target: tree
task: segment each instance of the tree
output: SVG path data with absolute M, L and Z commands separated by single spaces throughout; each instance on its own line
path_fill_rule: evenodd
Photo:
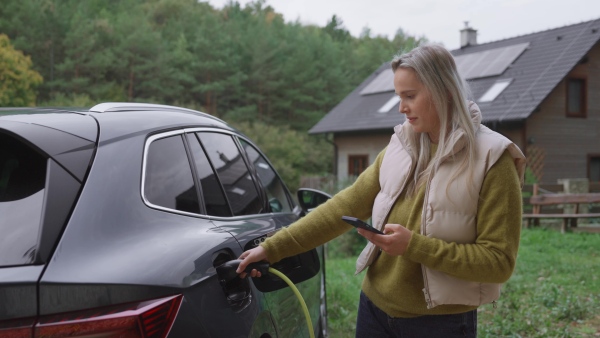
M 347 31 L 343 25 L 343 20 L 335 15 L 334 14 L 323 29 L 323 31 L 329 35 L 336 41 L 349 41 L 351 38 L 349 31 Z
M 43 79 L 41 75 L 32 69 L 32 62 L 29 56 L 25 56 L 22 52 L 14 49 L 7 35 L 0 34 L 0 106 L 33 106 L 36 102 L 36 95 L 35 88 L 42 83 Z
M 313 174 L 322 175 L 329 173 L 331 171 L 332 163 L 331 145 L 322 137 L 318 137 L 310 136 L 304 132 L 295 131 L 286 126 L 278 126 L 270 125 L 260 122 L 249 123 L 248 121 L 241 123 L 234 123 L 234 126 L 254 141 L 259 148 L 264 152 L 272 163 L 275 169 L 286 183 L 291 191 L 294 192 L 299 188 L 301 175 Z
M 220 10 L 206 2 L 193 0 L 3 0 L 0 9 L 0 31 L 9 35 L 15 48 L 30 56 L 35 68 L 46 80 L 38 88 L 38 98 L 47 102 L 78 101 L 144 101 L 193 107 L 229 121 L 259 121 L 305 133 L 381 64 L 390 60 L 398 52 L 410 49 L 422 40 L 406 35 L 400 28 L 392 40 L 381 36 L 373 36 L 367 27 L 360 37 L 354 37 L 345 29 L 341 19 L 334 15 L 323 28 L 298 22 L 288 22 L 263 0 L 254 0 L 242 6 L 236 1 L 231 0 Z

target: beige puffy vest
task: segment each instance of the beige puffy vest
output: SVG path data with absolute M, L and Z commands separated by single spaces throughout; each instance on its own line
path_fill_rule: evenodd
M 479 193 L 487 172 L 507 149 L 512 156 L 522 184 L 525 170 L 525 157 L 519 148 L 512 142 L 503 136 L 480 124 L 481 116 L 477 106 L 472 102 L 469 106 L 476 128 L 476 154 L 475 167 L 470 177 L 466 169 L 448 185 L 449 181 L 460 164 L 466 152 L 460 152 L 464 146 L 461 138 L 450 148 L 452 152 L 444 155 L 442 163 L 426 189 L 421 225 L 421 234 L 450 242 L 463 243 L 474 243 L 476 239 L 476 219 L 478 207 L 478 193 L 469 193 L 466 187 L 470 179 L 475 185 L 475 191 Z M 379 175 L 381 189 L 374 202 L 372 216 L 373 226 L 381 230 L 385 220 L 399 195 L 406 186 L 413 164 L 410 155 L 414 148 L 410 141 L 411 126 L 407 123 L 396 127 L 383 159 Z M 501 284 L 483 283 L 462 280 L 422 265 L 425 288 L 423 290 L 428 309 L 443 304 L 457 304 L 477 306 L 495 301 L 499 297 Z M 379 249 L 369 242 L 358 258 L 356 265 L 356 274 L 360 273 L 376 259 Z

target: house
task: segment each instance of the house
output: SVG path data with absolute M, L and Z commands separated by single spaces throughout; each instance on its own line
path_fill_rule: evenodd
M 600 181 L 600 19 L 482 44 L 477 44 L 476 31 L 468 26 L 461 31 L 461 48 L 452 51 L 460 73 L 470 85 L 471 97 L 481 108 L 484 124 L 511 139 L 526 153 L 531 171 L 540 182 L 555 183 L 562 178 L 588 178 L 592 181 Z M 394 93 L 391 66 L 387 62 L 367 78 L 314 126 L 309 130 L 311 134 L 332 133 L 335 147 L 335 173 L 339 180 L 357 175 L 375 160 L 378 153 L 387 145 L 396 125 L 404 122 L 404 116 L 398 112 L 399 100 Z

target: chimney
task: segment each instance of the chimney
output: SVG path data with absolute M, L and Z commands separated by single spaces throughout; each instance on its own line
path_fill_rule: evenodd
M 469 28 L 468 21 L 465 21 L 465 28 L 463 28 L 460 32 L 460 47 L 463 48 L 468 46 L 472 46 L 477 45 L 477 30 L 474 29 L 470 27 Z

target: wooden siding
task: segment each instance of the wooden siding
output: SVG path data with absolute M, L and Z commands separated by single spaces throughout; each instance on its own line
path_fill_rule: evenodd
M 506 137 L 516 144 L 519 148 L 525 152 L 525 147 L 524 132 L 522 127 L 514 126 L 505 128 L 501 126 L 497 128 L 497 132 L 498 132 Z
M 539 110 L 531 115 L 526 124 L 526 139 L 534 138 L 534 145 L 543 149 L 545 153 L 544 170 L 542 182 L 553 183 L 562 178 L 587 178 L 587 154 L 600 152 L 600 95 L 593 93 L 600 93 L 600 44 L 596 44 L 586 57 L 587 61 L 576 66 L 568 76 L 583 77 L 587 79 L 587 118 L 566 117 L 566 82 L 564 78 L 559 84 L 541 104 Z

